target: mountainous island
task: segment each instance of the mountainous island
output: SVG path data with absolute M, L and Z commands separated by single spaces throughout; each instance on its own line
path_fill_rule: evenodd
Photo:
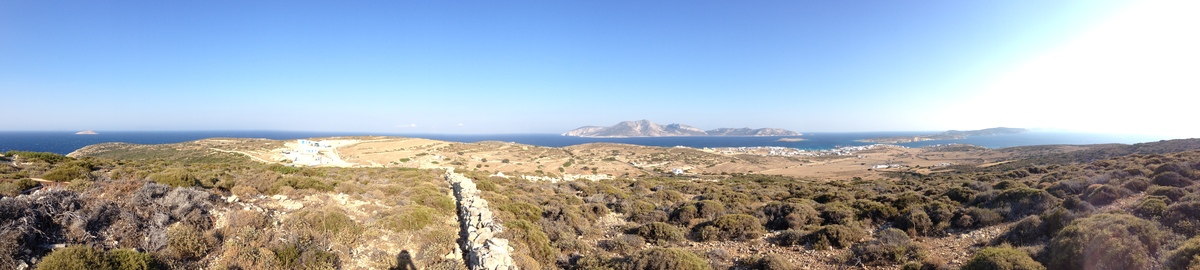
M 585 126 L 560 134 L 564 136 L 606 138 L 649 137 L 692 136 L 800 136 L 802 133 L 776 128 L 761 128 L 757 129 L 745 128 L 719 128 L 706 131 L 689 125 L 677 124 L 660 125 L 647 120 L 625 121 L 609 127 L 593 126 Z
M 1000 134 L 1016 134 L 1028 131 L 1023 128 L 1017 128 L 997 127 L 987 129 L 963 131 L 955 130 L 951 130 L 930 135 L 924 135 L 908 137 L 909 136 L 889 137 L 884 137 L 858 140 L 862 142 L 891 144 L 898 143 L 906 143 L 922 141 L 941 140 L 953 140 L 964 139 L 973 136 L 1002 135 Z

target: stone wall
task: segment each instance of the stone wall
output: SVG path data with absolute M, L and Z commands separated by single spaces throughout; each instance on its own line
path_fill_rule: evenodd
M 464 260 L 469 269 L 476 270 L 485 269 L 489 270 L 500 269 L 518 269 L 511 258 L 512 249 L 509 245 L 507 240 L 497 237 L 503 229 L 501 224 L 495 219 L 492 212 L 488 207 L 487 201 L 481 198 L 474 182 L 469 178 L 453 172 L 453 169 L 448 169 L 445 175 L 446 180 L 451 184 L 458 204 L 458 211 L 460 226 L 460 244 L 464 252 Z

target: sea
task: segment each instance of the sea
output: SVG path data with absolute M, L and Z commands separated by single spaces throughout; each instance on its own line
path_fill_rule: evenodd
M 807 150 L 824 150 L 842 147 L 873 144 L 856 141 L 864 139 L 886 137 L 928 135 L 938 132 L 860 132 L 838 133 L 807 133 L 797 137 L 654 137 L 632 138 L 589 138 L 561 136 L 557 134 L 498 134 L 476 135 L 448 134 L 402 134 L 335 132 L 260 131 L 102 131 L 94 135 L 79 135 L 65 131 L 0 131 L 0 153 L 11 150 L 45 152 L 66 154 L 85 146 L 98 143 L 117 142 L 140 144 L 162 144 L 184 142 L 208 138 L 261 138 L 281 140 L 344 136 L 367 136 L 372 135 L 410 137 L 459 142 L 499 141 L 551 147 L 557 147 L 600 142 L 667 147 L 682 146 L 695 148 L 716 147 L 753 147 L 762 146 L 785 147 Z M 1016 134 L 977 136 L 956 140 L 938 140 L 898 144 L 909 147 L 919 147 L 946 144 L 968 144 L 991 148 L 998 148 L 1033 145 L 1068 144 L 1074 145 L 1116 143 L 1127 144 L 1156 141 L 1169 138 L 1148 136 L 1034 131 Z M 780 138 L 802 138 L 804 141 L 781 141 Z

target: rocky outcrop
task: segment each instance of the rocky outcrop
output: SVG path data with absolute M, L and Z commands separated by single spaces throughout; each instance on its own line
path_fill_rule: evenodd
M 470 270 L 518 269 L 511 256 L 513 250 L 506 239 L 497 237 L 503 229 L 501 224 L 496 220 L 486 200 L 482 199 L 476 186 L 471 179 L 460 174 L 454 173 L 452 168 L 447 170 L 445 178 L 452 186 L 458 205 L 458 213 L 460 225 L 460 245 L 464 252 L 464 260 Z

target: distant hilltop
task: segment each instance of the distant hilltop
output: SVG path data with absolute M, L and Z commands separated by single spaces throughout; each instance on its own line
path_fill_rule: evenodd
M 884 137 L 860 140 L 861 142 L 880 143 L 892 144 L 895 143 L 905 143 L 922 141 L 943 140 L 951 140 L 964 139 L 973 136 L 982 136 L 1008 134 L 1016 134 L 1028 131 L 1023 128 L 1014 128 L 999 127 L 977 130 L 962 131 L 956 130 L 951 130 L 930 135 L 924 135 L 908 137 Z
M 98 133 L 92 130 L 87 130 L 83 131 L 77 132 L 74 134 L 81 135 L 94 135 L 98 134 Z
M 560 134 L 564 136 L 604 138 L 641 137 L 699 136 L 800 136 L 802 133 L 776 128 L 762 128 L 758 129 L 742 128 L 719 128 L 706 131 L 689 125 L 677 124 L 660 125 L 647 120 L 625 121 L 609 127 L 591 126 L 585 126 Z

